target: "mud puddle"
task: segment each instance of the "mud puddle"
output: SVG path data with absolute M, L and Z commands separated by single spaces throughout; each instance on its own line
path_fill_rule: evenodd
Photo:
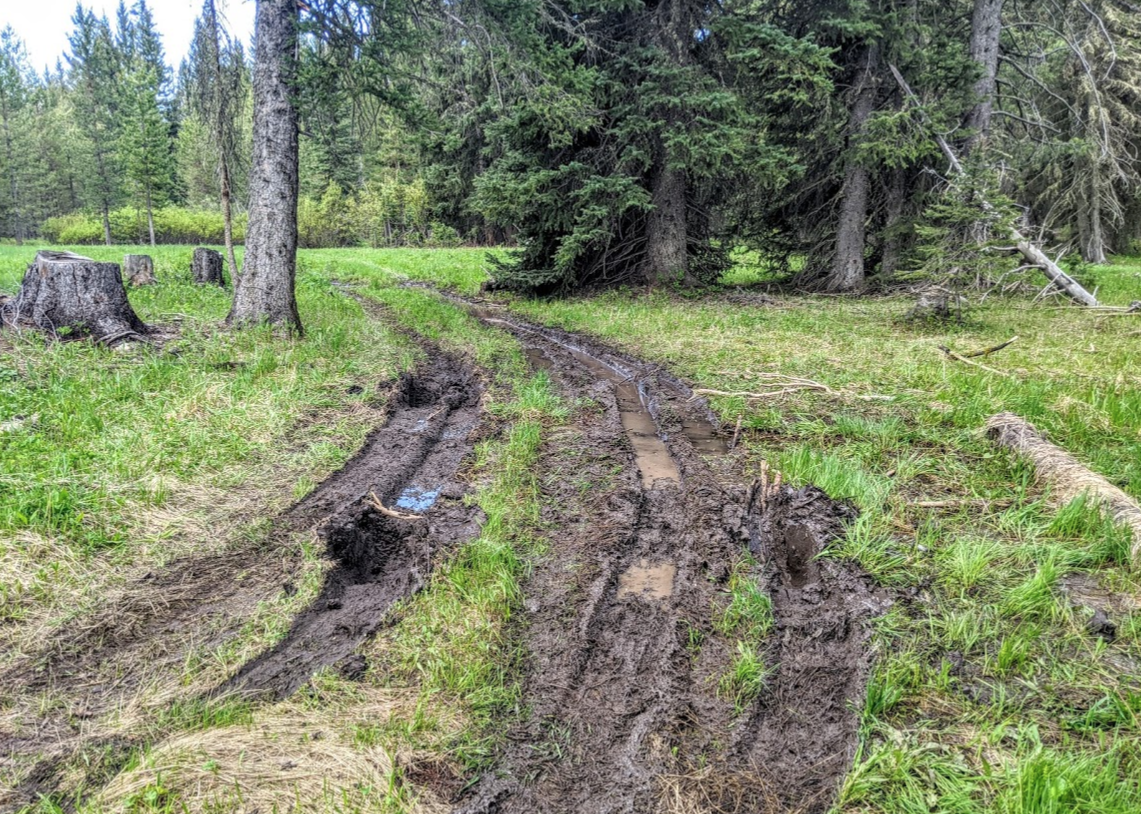
M 676 566 L 671 563 L 663 563 L 651 564 L 647 558 L 641 558 L 637 564 L 631 566 L 620 575 L 617 596 L 618 600 L 628 597 L 643 597 L 653 599 L 667 599 L 673 594 L 673 584 L 677 571 Z
M 474 315 L 517 336 L 534 365 L 547 370 L 565 398 L 593 400 L 603 408 L 576 414 L 573 450 L 555 444 L 544 456 L 547 509 L 558 532 L 526 587 L 528 661 L 524 701 L 531 714 L 511 732 L 497 770 L 483 778 L 457 806 L 457 812 L 825 812 L 852 760 L 867 671 L 868 619 L 884 611 L 888 601 L 855 565 L 818 557 L 843 530 L 852 513 L 819 491 L 745 483 L 712 416 L 683 383 L 661 371 L 580 336 L 523 323 L 484 306 Z M 729 578 L 748 547 L 759 562 L 751 576 L 773 597 L 774 633 L 758 645 L 770 672 L 766 692 L 740 709 L 723 687 L 744 632 L 723 633 Z

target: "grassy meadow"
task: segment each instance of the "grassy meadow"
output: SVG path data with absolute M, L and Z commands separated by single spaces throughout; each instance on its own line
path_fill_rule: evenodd
M 544 375 L 529 376 L 518 344 L 425 290 L 398 286 L 411 279 L 474 294 L 485 277 L 485 253 L 477 250 L 314 250 L 301 252 L 297 297 L 307 334 L 299 339 L 221 329 L 230 294 L 189 281 L 190 247 L 82 249 L 82 254 L 117 262 L 130 250 L 154 255 L 159 285 L 129 292 L 138 315 L 174 334 L 160 346 L 112 350 L 82 342 L 49 342 L 33 334 L 0 333 L 0 666 L 33 652 L 43 638 L 80 622 L 126 581 L 175 559 L 240 545 L 347 459 L 382 415 L 382 385 L 416 364 L 420 350 L 396 326 L 410 328 L 490 371 L 488 409 L 500 431 L 479 446 L 470 475 L 488 519 L 481 536 L 457 553 L 366 649 L 372 669 L 361 684 L 321 675 L 311 690 L 280 704 L 212 709 L 187 706 L 188 689 L 149 695 L 130 730 L 146 740 L 105 788 L 76 786 L 68 800 L 43 800 L 42 810 L 75 803 L 83 811 L 279 810 L 362 811 L 448 810 L 401 783 L 401 756 L 429 754 L 464 776 L 490 766 L 506 718 L 519 712 L 518 649 L 509 621 L 520 606 L 528 561 L 544 554 L 537 456 L 575 406 L 561 403 Z M 742 424 L 740 455 L 753 473 L 765 462 L 793 483 L 814 483 L 862 510 L 833 556 L 855 558 L 897 598 L 875 629 L 876 667 L 863 705 L 860 749 L 836 807 L 841 813 L 1124 814 L 1141 810 L 1141 580 L 1128 569 L 1129 537 L 1080 502 L 1055 506 L 1028 466 L 989 443 L 980 431 L 988 415 L 1015 411 L 1136 498 L 1141 492 L 1141 316 L 1089 312 L 1054 301 L 1031 306 L 1030 297 L 989 298 L 955 326 L 916 326 L 901 321 L 909 299 L 758 295 L 753 270 L 741 267 L 711 294 L 627 291 L 555 301 L 502 300 L 527 319 L 586 333 L 667 367 L 696 387 L 739 394 L 764 391 L 772 374 L 803 377 L 828 387 L 754 398 L 716 395 L 710 401 L 725 425 Z M 318 724 L 330 736 L 292 749 L 325 776 L 292 786 L 244 755 Z M 1118 306 L 1141 298 L 1141 260 L 1122 259 L 1095 272 L 1101 300 Z M 14 293 L 35 249 L 1 246 L 0 291 Z M 940 344 L 963 353 L 1015 337 L 1018 341 L 974 367 L 947 358 Z M 1117 629 L 1112 642 L 1088 632 L 1092 608 L 1105 605 Z M 271 645 L 287 627 L 279 623 L 251 629 L 245 651 Z M 377 320 L 334 281 L 383 306 L 387 319 Z M 19 709 L 0 694 L 0 723 L 19 727 Z M 192 688 L 200 666 L 189 661 L 174 685 Z M 299 608 L 311 595 L 302 591 L 277 609 Z

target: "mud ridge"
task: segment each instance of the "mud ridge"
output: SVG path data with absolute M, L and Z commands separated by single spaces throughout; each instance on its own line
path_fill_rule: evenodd
M 538 564 L 526 588 L 528 666 L 524 695 L 530 715 L 512 732 L 497 770 L 484 777 L 457 807 L 457 812 L 825 812 L 852 760 L 869 661 L 867 621 L 887 608 L 887 599 L 854 564 L 817 557 L 839 536 L 854 513 L 811 487 L 799 490 L 747 483 L 707 407 L 677 378 L 583 336 L 527 324 L 483 303 L 472 306 L 476 317 L 512 333 L 525 347 L 532 365 L 546 370 L 566 397 L 592 400 L 602 409 L 580 411 L 572 428 L 544 456 L 547 515 L 555 528 L 551 554 Z M 735 638 L 720 626 L 730 577 L 748 547 L 759 563 L 750 574 L 772 596 L 775 630 L 761 646 L 771 672 L 761 697 L 739 710 L 720 686 L 736 655 Z

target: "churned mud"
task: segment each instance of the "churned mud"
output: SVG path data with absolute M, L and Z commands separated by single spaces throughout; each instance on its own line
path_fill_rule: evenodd
M 389 607 L 423 587 L 436 553 L 478 533 L 477 517 L 460 502 L 466 487 L 455 478 L 461 461 L 471 450 L 470 436 L 478 421 L 481 390 L 470 370 L 450 357 L 438 356 L 430 367 L 402 377 L 387 424 L 373 433 L 356 457 L 295 507 L 291 514 L 319 521 L 319 534 L 337 565 L 327 576 L 319 598 L 293 622 L 290 632 L 276 648 L 244 666 L 220 691 L 288 696 L 320 669 L 341 662 L 384 623 Z M 358 672 L 362 665 L 350 661 L 344 669 Z
M 604 812 L 826 812 L 852 760 L 869 665 L 869 620 L 885 611 L 889 600 L 854 564 L 826 556 L 854 512 L 812 487 L 794 489 L 748 478 L 715 418 L 681 380 L 582 336 L 522 323 L 495 306 L 475 304 L 473 315 L 519 339 L 534 370 L 544 370 L 577 411 L 545 444 L 541 467 L 549 553 L 534 563 L 517 632 L 526 650 L 522 716 L 511 724 L 493 770 L 469 783 L 454 801 L 456 812 L 600 814 Z M 176 682 L 191 646 L 225 644 L 264 598 L 278 594 L 297 568 L 296 534 L 315 533 L 331 563 L 317 599 L 292 619 L 285 637 L 197 698 L 232 695 L 282 699 L 327 667 L 353 678 L 368 669 L 356 648 L 390 619 L 392 605 L 423 586 L 439 554 L 478 534 L 479 511 L 463 504 L 462 462 L 478 429 L 482 389 L 471 367 L 429 347 L 428 361 L 396 384 L 383 423 L 347 465 L 277 519 L 270 542 L 173 564 L 128 589 L 123 602 L 82 631 L 63 632 L 38 654 L 0 674 L 6 711 L 0 717 L 0 773 L 14 792 L 0 792 L 0 809 L 20 807 L 59 790 L 82 762 L 89 786 L 112 776 L 145 736 L 100 724 L 159 673 Z M 772 628 L 762 640 L 726 613 L 740 580 L 750 580 L 772 598 Z M 743 650 L 756 649 L 764 662 L 764 685 L 745 695 L 731 678 Z
M 502 760 L 456 807 L 459 812 L 826 812 L 852 759 L 869 662 L 867 621 L 887 608 L 887 600 L 855 565 L 819 557 L 840 534 L 853 512 L 812 487 L 798 490 L 743 480 L 711 416 L 682 383 L 661 371 L 578 336 L 522 323 L 485 304 L 473 310 L 483 321 L 511 332 L 525 345 L 531 362 L 549 373 L 566 396 L 596 402 L 600 410 L 583 410 L 565 438 L 553 439 L 546 461 L 552 551 L 537 566 L 527 588 L 525 703 L 531 714 L 510 735 Z M 775 627 L 760 648 L 770 671 L 760 696 L 741 704 L 724 680 L 736 657 L 738 632 L 723 626 L 730 577 L 748 548 L 757 560 L 750 573 L 772 597 Z
M 478 511 L 461 502 L 467 486 L 456 476 L 478 422 L 481 386 L 470 367 L 429 347 L 427 363 L 398 381 L 386 407 L 386 419 L 350 462 L 277 519 L 269 542 L 178 562 L 138 580 L 85 628 L 63 631 L 34 656 L 12 666 L 0 678 L 6 708 L 0 722 L 0 810 L 16 809 L 61 790 L 65 775 L 74 778 L 78 760 L 84 785 L 95 786 L 109 778 L 145 739 L 109 721 L 150 685 L 178 685 L 189 652 L 222 646 L 237 635 L 262 601 L 290 589 L 299 563 L 298 536 L 315 532 L 333 563 L 317 599 L 293 620 L 290 631 L 276 646 L 244 665 L 225 683 L 205 692 L 206 697 L 241 694 L 280 698 L 291 694 L 325 666 L 354 677 L 367 669 L 353 649 L 388 620 L 390 606 L 423 586 L 436 553 L 478 533 Z

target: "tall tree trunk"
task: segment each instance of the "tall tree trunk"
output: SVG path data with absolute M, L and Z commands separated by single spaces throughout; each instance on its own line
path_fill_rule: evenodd
M 104 197 L 101 201 L 101 209 L 102 223 L 104 232 L 105 246 L 112 246 L 112 235 L 109 217 L 109 205 Z
M 149 185 L 146 190 L 146 199 L 148 226 L 150 245 L 152 248 L 156 246 L 155 227 L 154 223 L 152 195 Z
M 972 16 L 970 40 L 970 56 L 980 67 L 981 75 L 974 86 L 976 103 L 966 116 L 965 126 L 973 132 L 967 139 L 966 148 L 968 152 L 985 140 L 988 132 L 992 115 L 996 83 L 1000 37 L 1002 26 L 1001 16 L 1004 0 L 975 0 Z
M 221 176 L 221 198 L 223 214 L 224 232 L 224 241 L 231 280 L 236 287 L 239 278 L 234 249 L 232 218 L 232 193 L 228 162 L 224 156 L 220 162 Z
M 1084 261 L 1096 264 L 1105 264 L 1107 260 L 1105 250 L 1105 241 L 1101 213 L 1099 189 L 1100 183 L 1098 164 L 1096 158 L 1091 160 L 1087 188 L 1085 206 L 1078 211 L 1080 253 Z
M 647 228 L 647 281 L 654 283 L 683 282 L 687 284 L 695 284 L 689 268 L 689 225 L 687 216 L 688 186 L 685 170 L 669 166 L 669 154 L 663 139 L 658 136 L 650 180 L 653 209 L 649 214 Z M 662 0 L 655 8 L 654 42 L 675 66 L 684 66 L 690 63 L 689 49 L 692 37 L 691 20 L 684 0 Z M 677 113 L 670 111 L 665 113 L 666 129 L 679 126 Z
M 302 330 L 295 298 L 298 184 L 298 117 L 293 101 L 297 45 L 298 9 L 296 0 L 257 0 L 255 36 L 253 154 L 250 182 L 249 222 L 243 268 L 237 284 L 227 323 L 236 326 L 265 323 L 285 326 L 298 334 Z
M 890 280 L 898 271 L 903 250 L 903 237 L 901 233 L 907 190 L 907 170 L 898 166 L 890 171 L 887 193 L 886 212 L 883 249 L 880 271 L 881 276 L 886 280 Z
M 101 186 L 100 191 L 100 204 L 105 243 L 108 247 L 112 245 L 112 235 L 109 217 L 108 182 L 105 166 L 104 156 L 101 150 L 97 148 L 96 151 L 97 167 Z
M 824 284 L 825 289 L 831 291 L 856 291 L 864 284 L 866 272 L 864 260 L 867 216 L 870 180 L 868 170 L 850 155 L 847 164 L 844 181 L 840 194 L 841 198 L 835 248 L 831 268 Z M 854 147 L 874 109 L 877 92 L 875 70 L 878 63 L 878 46 L 872 45 L 867 48 L 850 115 L 848 131 L 849 153 Z
M 688 266 L 688 235 L 686 215 L 686 180 L 684 171 L 670 168 L 666 164 L 664 147 L 660 149 L 659 165 L 652 178 L 652 200 L 654 208 L 650 213 L 647 228 L 647 281 L 655 283 L 682 282 L 691 283 Z
M 14 235 L 17 246 L 22 246 L 24 241 L 24 226 L 20 203 L 19 187 L 9 122 L 9 112 L 6 107 L 3 112 L 3 123 L 7 164 L 9 176 L 10 193 L 12 201 L 14 224 Z
M 233 242 L 232 211 L 232 187 L 225 129 L 228 125 L 226 121 L 228 93 L 222 86 L 224 80 L 221 58 L 221 46 L 217 13 L 213 0 L 208 0 L 204 7 L 212 43 L 214 92 L 218 94 L 218 109 L 214 118 L 215 132 L 219 153 L 220 194 L 224 221 L 224 243 L 232 284 L 236 287 L 239 277 Z

